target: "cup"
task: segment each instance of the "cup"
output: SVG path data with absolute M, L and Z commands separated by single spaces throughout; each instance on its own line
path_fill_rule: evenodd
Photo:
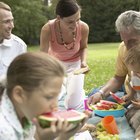
M 107 116 L 103 118 L 102 121 L 103 126 L 108 133 L 113 134 L 119 134 L 118 128 L 114 117 L 112 116 Z
M 88 98 L 84 99 L 84 109 L 87 110 L 92 111 L 89 107 L 87 103 L 88 99 L 86 99 Z

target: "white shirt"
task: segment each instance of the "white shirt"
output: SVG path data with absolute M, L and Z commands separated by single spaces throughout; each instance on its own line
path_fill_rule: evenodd
M 4 74 L 6 74 L 7 70 L 8 67 L 13 59 L 20 54 L 21 54 L 27 51 L 27 47 L 23 40 L 22 40 L 18 37 L 12 34 L 10 39 L 4 39 L 4 40 L 0 45 L 0 76 Z
M 0 140 L 35 140 L 34 136 L 35 134 L 35 126 L 33 126 L 31 122 L 25 127 L 27 128 L 23 128 L 20 123 L 17 116 L 13 105 L 11 101 L 8 96 L 7 97 L 6 91 L 5 91 L 2 96 L 2 98 L 0 106 Z

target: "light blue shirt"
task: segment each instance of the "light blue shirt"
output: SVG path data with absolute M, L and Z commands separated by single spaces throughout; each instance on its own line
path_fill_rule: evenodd
M 30 124 L 27 126 L 29 127 L 23 128 L 17 116 L 13 105 L 11 101 L 8 96 L 7 97 L 6 91 L 5 91 L 2 97 L 1 103 L 0 106 L 0 140 L 35 140 L 34 136 L 35 134 L 35 130 L 36 130 L 34 125 L 32 125 L 31 121 Z

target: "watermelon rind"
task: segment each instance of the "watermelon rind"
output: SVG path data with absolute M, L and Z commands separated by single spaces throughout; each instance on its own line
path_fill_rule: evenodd
M 43 128 L 47 128 L 50 127 L 52 121 L 57 121 L 58 119 L 59 118 L 51 117 L 42 115 L 41 114 L 38 118 L 40 126 Z M 70 123 L 76 124 L 80 122 L 85 118 L 85 114 L 80 112 L 78 112 L 76 111 L 77 114 L 79 114 L 79 116 L 69 118 L 65 119 Z M 74 109 L 73 111 L 75 111 Z M 61 119 L 60 117 L 59 119 Z

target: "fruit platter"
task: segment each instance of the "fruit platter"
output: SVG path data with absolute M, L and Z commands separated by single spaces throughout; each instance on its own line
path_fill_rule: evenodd
M 89 108 L 90 109 L 94 111 L 94 114 L 102 117 L 109 116 L 111 115 L 115 117 L 120 117 L 124 116 L 125 112 L 125 110 L 122 104 L 120 104 L 113 102 L 104 100 L 100 100 L 100 102 L 98 102 L 98 103 L 94 105 L 90 105 Z

